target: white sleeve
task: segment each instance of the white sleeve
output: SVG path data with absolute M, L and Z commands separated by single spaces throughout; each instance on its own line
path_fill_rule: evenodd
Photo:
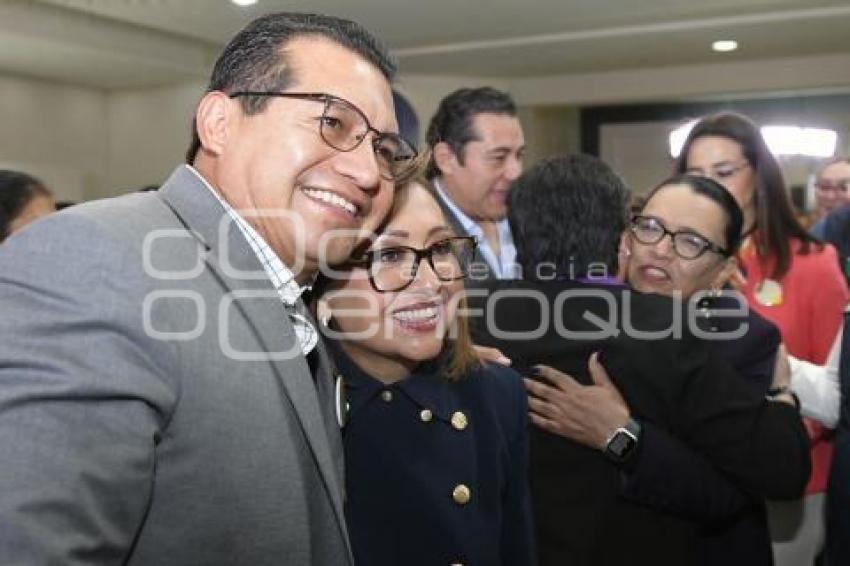
M 801 404 L 801 414 L 806 417 L 814 419 L 829 428 L 834 428 L 839 420 L 840 397 L 840 391 L 838 369 L 843 330 L 843 326 L 838 333 L 827 358 L 826 365 L 821 366 L 789 356 L 791 372 L 791 388 L 797 395 Z

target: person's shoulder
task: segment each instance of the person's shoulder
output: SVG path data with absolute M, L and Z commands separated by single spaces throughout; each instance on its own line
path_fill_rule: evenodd
M 521 377 L 516 371 L 509 367 L 494 363 L 486 362 L 475 366 L 457 382 L 468 390 L 474 390 L 474 394 L 497 398 L 514 397 L 518 391 L 524 391 Z
M 818 285 L 822 283 L 822 277 L 842 279 L 842 275 L 839 267 L 837 250 L 831 243 L 810 243 L 808 253 L 799 253 L 800 243 L 795 240 L 794 249 L 798 251 L 794 256 L 787 276 L 797 278 L 804 278 Z
M 87 251 L 84 255 L 91 259 L 97 259 L 94 251 L 105 253 L 116 244 L 116 235 L 125 230 L 138 216 L 137 198 L 133 195 L 92 201 L 75 205 L 46 216 L 26 227 L 3 244 L 10 253 L 41 253 L 50 254 L 60 261 L 68 254 L 73 255 L 74 250 L 80 248 Z
M 57 216 L 65 216 L 76 219 L 81 222 L 88 221 L 97 226 L 102 230 L 116 236 L 147 232 L 153 228 L 166 225 L 173 215 L 157 192 L 143 192 L 92 201 L 76 205 L 60 212 Z

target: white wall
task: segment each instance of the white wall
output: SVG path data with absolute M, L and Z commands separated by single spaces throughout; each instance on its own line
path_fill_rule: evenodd
M 43 177 L 56 191 L 60 199 L 82 200 L 114 194 L 161 182 L 182 159 L 188 144 L 191 113 L 204 88 L 200 82 L 150 89 L 107 91 L 0 75 L 0 166 L 21 168 Z M 707 98 L 721 96 L 738 97 L 794 91 L 801 92 L 850 90 L 850 53 L 791 59 L 634 70 L 551 77 L 503 78 L 401 75 L 398 88 L 410 99 L 420 118 L 422 135 L 441 98 L 458 87 L 489 85 L 510 91 L 521 107 L 529 150 L 529 163 L 544 155 L 577 150 L 578 130 L 577 109 L 580 105 Z M 628 151 L 650 151 L 645 145 L 621 140 L 618 150 L 602 149 L 618 165 Z M 654 173 L 647 171 L 629 179 L 636 188 L 642 187 Z
M 56 194 L 58 199 L 78 201 L 101 194 L 106 183 L 108 135 L 107 122 L 107 97 L 102 91 L 10 76 L 0 76 L 0 167 L 22 170 L 41 178 Z
M 767 94 L 779 92 L 845 91 L 850 90 L 850 53 L 806 57 L 707 64 L 542 77 L 521 78 L 510 81 L 510 89 L 524 105 L 582 104 L 582 105 L 663 101 L 749 94 Z
M 116 91 L 109 94 L 107 106 L 107 125 L 109 133 L 107 187 L 108 191 L 137 189 L 147 185 L 162 183 L 177 165 L 182 162 L 190 141 L 190 127 L 195 108 L 205 89 L 205 85 L 201 83 L 191 83 L 172 87 L 126 91 Z

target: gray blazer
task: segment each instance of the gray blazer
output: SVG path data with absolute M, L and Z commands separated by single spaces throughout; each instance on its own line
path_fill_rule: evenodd
M 138 194 L 77 206 L 30 225 L 0 246 L 0 562 L 5 566 L 125 564 L 136 565 L 349 565 L 352 561 L 343 516 L 342 446 L 334 409 L 334 386 L 326 353 L 321 348 L 315 381 L 297 344 L 287 312 L 239 229 L 230 222 L 220 231 L 223 208 L 190 170 L 180 167 L 159 192 Z

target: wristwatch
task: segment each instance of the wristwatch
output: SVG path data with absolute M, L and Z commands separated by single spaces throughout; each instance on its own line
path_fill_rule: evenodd
M 606 457 L 616 464 L 621 465 L 626 463 L 633 455 L 637 449 L 641 431 L 640 426 L 634 419 L 630 418 L 624 427 L 619 428 L 607 439 L 604 451 Z
M 786 394 L 791 398 L 794 406 L 799 413 L 801 407 L 801 403 L 799 398 L 795 392 L 788 386 L 781 386 L 783 387 L 771 388 L 766 392 L 766 398 L 771 401 L 776 400 L 776 397 Z

